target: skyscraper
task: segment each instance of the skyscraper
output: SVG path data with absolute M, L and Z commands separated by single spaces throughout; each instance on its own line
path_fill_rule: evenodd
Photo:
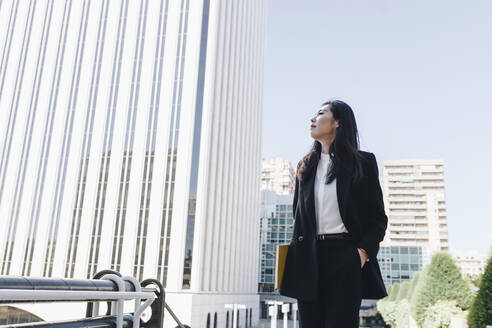
M 99 270 L 110 268 L 138 278 L 155 277 L 165 284 L 169 304 L 186 304 L 173 307 L 182 321 L 193 326 L 204 326 L 207 312 L 217 312 L 220 326 L 226 319 L 225 302 L 247 304 L 248 317 L 240 315 L 241 321 L 257 316 L 257 268 L 260 191 L 260 162 L 266 5 L 264 0 L 201 0 L 35 1 L 5 0 L 0 3 L 0 218 L 3 228 L 0 237 L 1 274 L 87 278 Z

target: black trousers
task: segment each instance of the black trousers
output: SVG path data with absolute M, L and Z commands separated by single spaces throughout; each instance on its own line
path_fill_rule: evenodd
M 298 300 L 299 319 L 301 328 L 359 328 L 359 313 L 361 301 L 361 260 L 355 243 L 349 239 L 326 239 L 324 240 L 316 240 L 317 244 L 319 269 L 319 282 L 320 286 L 319 290 L 318 297 L 315 301 L 306 301 Z

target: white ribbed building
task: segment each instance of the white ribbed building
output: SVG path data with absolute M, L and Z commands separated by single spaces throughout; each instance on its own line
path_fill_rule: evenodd
M 88 278 L 101 269 L 110 268 L 141 279 L 153 277 L 163 281 L 167 291 L 166 299 L 183 323 L 195 327 L 205 327 L 209 314 L 211 324 L 226 325 L 226 303 L 246 304 L 249 321 L 257 319 L 259 299 L 257 292 L 260 201 L 261 140 L 266 13 L 266 0 L 120 0 L 116 1 L 66 0 L 2 0 L 0 4 L 0 221 L 3 228 L 0 235 L 1 275 L 13 275 Z M 245 310 L 240 310 L 240 325 L 245 325 Z
M 444 164 L 442 160 L 384 160 L 381 178 L 381 184 L 384 196 L 386 213 L 388 217 L 388 229 L 381 246 L 422 246 L 427 247 L 430 257 L 436 251 L 448 251 L 448 237 L 444 174 Z

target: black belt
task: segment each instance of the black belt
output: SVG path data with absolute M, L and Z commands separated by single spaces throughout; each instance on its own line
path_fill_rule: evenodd
M 316 237 L 317 240 L 334 239 L 342 240 L 343 239 L 349 239 L 351 238 L 349 233 L 345 232 L 341 232 L 343 233 L 336 233 L 322 234 L 318 234 Z

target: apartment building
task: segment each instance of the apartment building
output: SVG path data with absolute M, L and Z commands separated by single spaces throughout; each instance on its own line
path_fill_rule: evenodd
M 474 279 L 478 277 L 479 275 L 484 273 L 485 268 L 488 257 L 484 254 L 480 253 L 476 251 L 452 251 L 451 254 L 455 262 L 460 268 L 463 277 L 465 277 Z
M 273 191 L 278 194 L 283 195 L 294 194 L 295 178 L 295 171 L 290 161 L 279 157 L 275 157 L 267 160 L 262 159 L 261 188 L 261 190 L 269 190 Z
M 381 184 L 383 191 L 386 212 L 388 216 L 388 226 L 386 234 L 381 246 L 423 246 L 428 247 L 430 258 L 435 251 L 448 251 L 448 235 L 445 193 L 444 164 L 442 160 L 385 160 L 383 166 L 381 175 Z

